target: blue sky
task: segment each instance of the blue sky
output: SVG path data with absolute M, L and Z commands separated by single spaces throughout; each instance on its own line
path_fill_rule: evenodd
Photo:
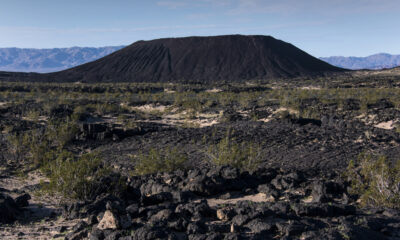
M 393 54 L 400 54 L 400 0 L 190 0 L 72 0 L 0 0 L 0 47 L 46 48 L 80 46 L 94 46 L 127 45 L 136 41 L 167 37 L 175 37 L 199 35 L 248 34 L 270 35 L 274 37 L 291 43 L 317 57 L 338 55 L 351 56 L 365 56 L 376 53 L 385 52 Z

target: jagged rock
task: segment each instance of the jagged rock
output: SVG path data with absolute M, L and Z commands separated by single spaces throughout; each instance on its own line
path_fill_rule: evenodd
M 110 232 L 105 235 L 105 239 L 103 240 L 116 240 L 120 239 L 121 236 L 122 238 L 122 232 L 120 231 L 113 231 L 111 232 Z
M 30 198 L 32 197 L 28 194 L 24 194 L 20 196 L 18 196 L 15 200 L 16 203 L 20 208 L 29 206 L 29 204 L 28 200 L 32 199 Z
M 251 217 L 248 215 L 239 214 L 239 215 L 234 216 L 232 219 L 232 223 L 236 226 L 242 226 L 247 223 L 247 222 L 251 220 Z
M 76 232 L 72 232 L 68 234 L 65 236 L 65 240 L 81 240 L 87 238 L 88 234 L 88 230 L 86 229 Z
M 262 184 L 257 187 L 258 192 L 266 194 L 268 196 L 272 196 L 274 199 L 275 200 L 279 198 L 280 194 L 274 186 L 269 184 Z
M 88 236 L 89 240 L 104 240 L 105 237 L 103 231 L 98 229 L 93 229 L 89 234 Z
M 181 202 L 187 202 L 191 200 L 196 198 L 196 195 L 189 191 L 173 191 L 171 192 L 173 199 L 173 201 L 178 203 Z
M 371 108 L 380 109 L 392 108 L 394 107 L 393 103 L 392 103 L 387 99 L 381 99 L 375 103 L 371 104 L 368 104 L 367 106 L 370 110 Z
M 168 227 L 173 230 L 180 232 L 185 232 L 189 223 L 188 221 L 183 218 L 179 218 L 176 220 L 168 223 Z
M 242 237 L 241 237 L 239 233 L 229 233 L 225 235 L 223 239 L 226 240 L 240 240 L 244 238 Z
M 139 205 L 137 204 L 132 204 L 130 205 L 126 208 L 126 212 L 133 218 L 137 217 L 139 213 Z
M 143 197 L 142 202 L 145 205 L 154 205 L 173 200 L 173 195 L 169 192 L 162 192 L 160 193 L 154 194 L 150 196 L 147 196 Z
M 219 220 L 224 221 L 229 221 L 234 215 L 234 210 L 231 208 L 221 208 L 223 209 L 219 209 L 216 211 L 216 215 Z
M 132 236 L 132 240 L 145 240 L 162 239 L 166 239 L 167 235 L 167 233 L 165 230 L 158 228 L 153 228 L 146 226 L 140 228 L 135 230 Z
M 356 210 L 357 209 L 353 206 L 349 205 L 329 204 L 293 204 L 293 209 L 298 216 L 327 217 L 343 216 L 355 214 Z
M 204 223 L 200 221 L 196 221 L 198 222 L 193 222 L 188 224 L 186 233 L 189 234 L 204 234 L 206 231 L 206 227 Z
M 206 224 L 207 228 L 207 232 L 227 233 L 231 232 L 230 231 L 231 225 L 229 223 L 223 222 L 215 222 L 211 224 Z
M 16 220 L 17 216 L 20 214 L 20 210 L 18 206 L 13 199 L 9 196 L 5 194 L 0 193 L 0 223 L 2 223 L 6 224 L 11 223 Z
M 88 225 L 93 225 L 98 223 L 98 220 L 96 215 L 94 214 L 93 214 L 89 216 L 87 221 L 88 223 Z
M 156 181 L 152 179 L 148 179 L 150 180 L 140 186 L 140 191 L 142 196 L 147 196 L 157 194 L 164 192 L 167 193 L 167 192 L 171 192 L 172 189 L 167 185 L 160 182 Z
M 318 202 L 322 203 L 330 201 L 334 198 L 338 198 L 342 197 L 345 192 L 344 191 L 344 186 L 341 185 L 335 182 L 329 181 L 325 182 L 319 181 L 317 181 L 313 183 L 312 188 L 312 193 L 311 193 L 313 200 L 313 202 Z
M 62 226 L 57 226 L 55 229 L 56 232 L 62 233 L 66 231 L 67 230 L 67 226 L 60 225 Z
M 132 220 L 129 214 L 122 214 L 124 215 L 120 215 L 119 219 L 120 221 L 120 225 L 122 229 L 128 229 L 132 224 Z
M 252 232 L 257 233 L 268 233 L 274 226 L 275 225 L 269 222 L 262 221 L 261 219 L 254 219 L 246 224 L 245 226 L 251 230 Z
M 149 222 L 153 223 L 160 222 L 167 222 L 174 218 L 174 212 L 172 210 L 168 209 L 165 209 L 158 212 L 158 213 L 150 217 Z
M 381 240 L 388 239 L 388 237 L 381 233 L 373 231 L 362 226 L 353 225 L 353 224 L 347 222 L 343 222 L 339 227 L 339 230 L 340 234 L 346 238 L 351 239 L 372 239 Z
M 75 233 L 80 232 L 82 230 L 83 230 L 89 226 L 86 222 L 82 221 L 79 222 L 72 227 L 72 231 Z
M 301 224 L 294 222 L 291 222 L 287 223 L 280 223 L 276 224 L 278 231 L 280 231 L 282 235 L 287 236 L 294 237 L 299 235 L 305 230 L 305 226 L 302 224 Z
M 239 169 L 227 166 L 225 166 L 220 170 L 221 174 L 221 176 L 225 179 L 237 179 L 240 175 Z
M 115 215 L 112 211 L 108 210 L 106 210 L 102 218 L 97 227 L 97 228 L 101 230 L 110 229 L 117 229 L 121 227 L 121 224 L 119 220 L 119 217 Z
M 123 208 L 121 209 L 114 209 L 120 211 L 124 211 L 123 206 L 116 206 L 119 204 L 113 204 L 111 203 L 118 202 L 119 198 L 116 197 L 110 194 L 102 194 L 97 197 L 96 200 L 93 201 L 89 204 L 83 204 L 82 202 L 78 202 L 64 208 L 64 215 L 69 216 L 67 215 L 74 214 L 83 217 L 93 214 L 97 215 L 98 214 L 105 211 L 108 203 L 111 207 L 111 205 L 115 208 Z M 70 214 L 69 211 L 68 213 L 70 207 L 72 209 Z M 73 213 L 78 211 L 78 214 Z

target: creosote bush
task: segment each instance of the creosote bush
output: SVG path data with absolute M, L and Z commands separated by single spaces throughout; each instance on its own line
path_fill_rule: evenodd
M 158 172 L 172 172 L 179 169 L 184 169 L 188 159 L 187 158 L 186 154 L 179 152 L 177 148 L 168 148 L 160 150 L 152 149 L 146 154 L 140 154 L 136 157 L 132 158 L 135 163 L 135 169 L 134 174 L 139 175 L 151 174 Z
M 90 154 L 85 154 L 77 158 L 75 158 L 73 154 L 65 150 L 59 154 L 55 160 L 50 162 L 41 168 L 42 172 L 49 178 L 50 182 L 48 185 L 44 185 L 44 190 L 50 193 L 54 193 L 56 192 L 61 193 L 64 197 L 84 200 L 92 198 L 100 191 L 104 191 L 104 184 L 101 183 L 101 178 L 111 175 L 111 169 L 105 165 L 100 157 L 95 154 L 89 153 Z M 108 190 L 115 190 L 117 186 L 107 186 Z
M 13 160 L 22 165 L 30 163 L 39 168 L 50 180 L 49 184 L 42 184 L 44 190 L 50 194 L 59 193 L 67 198 L 80 199 L 90 199 L 97 195 L 97 193 L 110 192 L 114 192 L 123 187 L 123 183 L 119 181 L 111 181 L 109 185 L 105 186 L 100 180 L 105 177 L 111 176 L 111 169 L 104 164 L 100 157 L 94 154 L 84 154 L 76 158 L 72 153 L 67 151 L 66 147 L 75 137 L 78 131 L 77 122 L 70 119 L 65 121 L 49 122 L 46 129 L 37 129 L 18 134 L 8 136 L 9 151 L 14 158 Z
M 225 137 L 217 144 L 209 147 L 207 154 L 213 163 L 217 165 L 228 165 L 247 171 L 253 171 L 257 169 L 260 163 L 261 147 L 257 144 L 252 142 L 248 142 L 236 143 L 234 139 L 231 135 L 230 131 L 228 131 Z
M 16 134 L 12 134 L 8 136 L 8 150 L 11 156 L 16 163 L 21 164 L 28 162 L 32 163 L 38 167 L 42 166 L 52 160 L 53 155 L 63 150 L 66 145 L 73 141 L 78 131 L 78 127 L 76 121 L 72 121 L 70 118 L 65 121 L 49 122 L 45 129 L 36 129 Z
M 363 206 L 378 206 L 394 208 L 400 208 L 400 161 L 393 162 L 389 162 L 385 156 L 376 156 L 369 154 L 361 153 L 356 161 L 350 161 L 348 168 L 345 175 L 351 180 L 351 193 L 360 196 L 361 204 Z
M 12 134 L 8 136 L 7 137 L 7 148 L 10 155 L 13 161 L 17 163 L 21 163 L 25 159 L 26 155 L 29 151 L 30 143 L 30 139 L 28 134 Z
M 64 147 L 72 141 L 73 141 L 75 137 L 79 130 L 76 120 L 73 120 L 69 118 L 68 117 L 66 121 L 50 123 L 47 127 L 46 133 L 48 140 L 49 141 L 54 145 L 52 146 L 56 146 L 60 149 L 64 148 Z

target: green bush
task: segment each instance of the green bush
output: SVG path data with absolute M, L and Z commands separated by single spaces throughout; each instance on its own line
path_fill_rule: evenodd
M 232 137 L 229 130 L 225 137 L 217 144 L 209 147 L 207 156 L 208 155 L 212 162 L 217 165 L 228 165 L 244 170 L 249 171 L 253 171 L 257 169 L 260 163 L 261 147 L 257 144 L 252 142 L 248 142 L 236 143 Z
M 188 159 L 186 155 L 178 151 L 177 148 L 167 148 L 163 150 L 150 149 L 149 154 L 140 154 L 132 160 L 136 161 L 135 162 L 135 175 L 141 175 L 150 174 L 158 172 L 171 172 L 176 170 L 185 168 L 186 163 Z
M 54 193 L 56 192 L 61 193 L 64 197 L 78 199 L 89 199 L 94 197 L 100 188 L 104 188 L 104 185 L 100 181 L 101 178 L 110 175 L 111 169 L 105 166 L 101 158 L 95 154 L 85 154 L 80 157 L 75 159 L 73 154 L 67 151 L 64 151 L 59 154 L 57 158 L 41 168 L 42 172 L 48 177 L 50 181 L 48 185 L 44 185 L 44 190 L 50 193 Z M 111 191 L 116 186 L 107 186 Z
M 81 119 L 84 114 L 88 112 L 87 107 L 85 106 L 80 105 L 76 107 L 75 106 L 73 113 L 71 117 L 74 121 L 77 121 Z
M 10 156 L 15 163 L 23 163 L 29 161 L 37 166 L 41 166 L 54 158 L 55 152 L 61 152 L 65 147 L 68 144 L 74 139 L 79 130 L 76 122 L 69 119 L 64 122 L 49 122 L 46 129 L 37 129 L 24 132 L 17 134 L 9 135 L 7 139 L 8 144 L 7 147 Z
M 37 131 L 32 131 L 28 133 L 24 133 L 29 135 L 29 150 L 28 159 L 32 161 L 35 166 L 40 166 L 54 159 L 55 152 L 52 150 L 49 141 L 45 138 L 47 137 L 40 132 L 42 131 L 35 130 Z
M 30 138 L 28 134 L 12 134 L 7 137 L 7 148 L 11 158 L 12 158 L 12 161 L 16 163 L 20 163 L 24 161 L 25 160 L 30 149 Z
M 356 194 L 360 196 L 361 204 L 363 206 L 380 206 L 394 208 L 400 208 L 400 161 L 392 162 L 388 161 L 385 156 L 376 156 L 364 153 L 359 155 L 358 159 L 355 161 L 350 161 L 348 168 L 345 175 L 348 177 L 351 182 L 351 193 Z
M 45 136 L 46 134 L 46 140 L 50 142 L 52 147 L 56 147 L 61 150 L 62 149 L 69 143 L 74 139 L 79 130 L 79 128 L 76 120 L 73 120 L 69 118 L 68 117 L 66 121 L 56 122 L 51 122 L 47 125 Z
M 27 118 L 32 121 L 36 122 L 38 121 L 40 116 L 40 112 L 39 111 L 31 110 L 26 114 L 26 116 Z

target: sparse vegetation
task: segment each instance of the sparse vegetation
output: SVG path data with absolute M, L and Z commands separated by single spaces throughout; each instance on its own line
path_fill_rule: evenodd
M 74 138 L 77 133 L 78 128 L 75 122 L 69 119 L 65 122 L 50 122 L 45 129 L 35 129 L 17 134 L 12 134 L 8 136 L 8 149 L 10 154 L 18 165 L 31 162 L 39 167 L 50 161 L 53 154 L 53 152 L 61 152 L 67 144 L 69 144 Z
M 94 197 L 106 187 L 109 191 L 115 191 L 120 186 L 115 186 L 115 184 L 119 184 L 119 182 L 106 186 L 101 183 L 101 179 L 111 174 L 110 168 L 105 165 L 100 157 L 95 154 L 85 154 L 77 158 L 75 158 L 73 154 L 67 151 L 62 151 L 54 160 L 42 167 L 42 171 L 47 175 L 50 181 L 48 185 L 44 184 L 44 190 L 50 193 L 54 193 L 56 192 L 61 193 L 65 198 L 90 199 Z
M 363 206 L 380 206 L 394 208 L 400 208 L 400 161 L 393 162 L 389 162 L 385 156 L 377 156 L 364 153 L 359 155 L 358 159 L 354 161 L 350 161 L 346 174 L 346 176 L 351 180 L 351 185 L 352 193 L 360 196 L 361 204 Z
M 302 89 L 290 82 L 279 84 L 272 82 L 260 82 L 252 86 L 244 84 L 230 84 L 210 86 L 179 84 L 147 83 L 89 84 L 17 83 L 0 82 L 0 101 L 8 103 L 4 107 L 10 108 L 9 117 L 17 120 L 10 123 L 5 122 L 1 127 L 7 142 L 7 160 L 18 164 L 31 163 L 36 167 L 43 167 L 55 162 L 57 158 L 73 144 L 80 130 L 78 123 L 91 119 L 104 119 L 105 115 L 125 131 L 133 129 L 142 130 L 140 121 L 151 121 L 162 118 L 172 111 L 185 118 L 180 126 L 194 128 L 200 127 L 197 123 L 202 113 L 223 113 L 216 117 L 221 124 L 229 124 L 237 120 L 236 116 L 244 112 L 255 121 L 270 115 L 257 116 L 258 110 L 268 112 L 275 117 L 320 119 L 326 112 L 327 107 L 340 113 L 346 111 L 346 104 L 349 99 L 355 102 L 354 116 L 371 111 L 371 106 L 384 99 L 396 109 L 400 108 L 400 90 L 396 88 L 374 88 L 372 83 L 361 88 L 337 88 L 335 87 L 352 83 L 357 80 L 340 79 L 333 83 L 326 79 L 310 79 L 301 84 L 314 85 L 323 88 Z M 217 165 L 231 165 L 251 172 L 259 166 L 261 147 L 254 142 L 236 141 L 232 134 L 228 134 L 209 148 L 209 143 L 203 144 L 211 162 Z M 187 166 L 187 156 L 179 151 L 171 149 L 157 150 L 153 149 L 146 153 L 135 157 L 136 167 L 135 174 L 144 174 L 162 171 L 171 171 Z M 169 106 L 165 111 L 145 113 L 132 110 L 132 106 L 142 106 L 146 104 Z M 231 121 L 223 121 L 230 112 L 232 117 Z M 74 162 L 80 154 L 74 153 Z M 206 91 L 214 88 L 222 91 Z M 286 109 L 286 111 L 274 112 L 278 109 Z M 21 126 L 17 126 L 14 122 L 21 122 Z M 372 82 L 379 80 L 368 79 Z M 387 79 L 389 83 L 394 79 Z
M 260 163 L 261 147 L 257 144 L 252 142 L 248 142 L 236 143 L 230 131 L 228 131 L 223 139 L 220 140 L 218 144 L 210 146 L 208 150 L 207 154 L 211 161 L 213 163 L 217 165 L 229 165 L 243 170 L 250 171 L 256 170 Z
M 146 154 L 142 153 L 135 157 L 133 157 L 133 161 L 135 161 L 135 169 L 134 173 L 137 175 L 141 175 L 150 174 L 158 172 L 171 172 L 176 170 L 185 168 L 188 160 L 186 155 L 180 151 L 176 148 L 168 148 L 160 150 L 157 150 L 153 148 Z

